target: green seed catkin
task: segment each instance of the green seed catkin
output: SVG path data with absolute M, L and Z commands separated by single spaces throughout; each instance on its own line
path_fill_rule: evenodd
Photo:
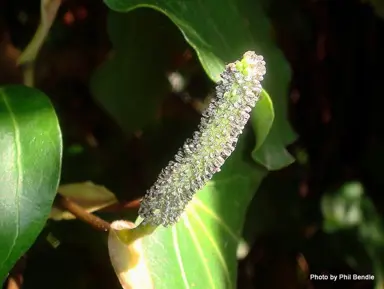
M 258 100 L 262 89 L 261 82 L 266 72 L 265 63 L 262 56 L 258 56 L 253 52 L 249 51 L 244 54 L 242 60 L 227 65 L 225 71 L 221 74 L 221 78 L 216 87 L 216 95 L 213 99 L 204 113 L 199 126 L 199 130 L 194 133 L 192 139 L 187 139 L 185 143 L 175 156 L 175 160 L 170 162 L 161 172 L 157 180 L 152 187 L 148 190 L 141 203 L 139 214 L 144 220 L 144 224 L 169 226 L 177 222 L 196 192 L 203 188 L 204 186 L 221 167 L 234 150 L 239 136 L 242 132 L 250 116 L 250 112 Z

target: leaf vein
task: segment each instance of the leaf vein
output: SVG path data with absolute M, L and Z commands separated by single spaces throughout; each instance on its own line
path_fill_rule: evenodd
M 176 226 L 173 226 L 172 229 L 172 234 L 173 242 L 177 259 L 181 272 L 181 274 L 183 281 L 185 285 L 185 288 L 189 289 L 190 288 L 189 285 L 186 275 L 181 256 L 180 249 L 177 236 L 177 231 Z
M 14 130 L 15 139 L 16 159 L 17 180 L 17 184 L 15 197 L 16 205 L 16 232 L 7 256 L 3 261 L 0 267 L 2 269 L 10 257 L 12 253 L 12 251 L 16 244 L 17 239 L 20 233 L 20 203 L 19 205 L 20 197 L 20 191 L 22 190 L 23 178 L 22 173 L 21 150 L 20 132 L 15 115 L 9 102 L 4 90 L 0 90 L 0 95 L 3 100 L 4 104 L 6 108 L 9 112 Z
M 192 204 L 200 209 L 205 212 L 218 222 L 231 237 L 238 243 L 241 241 L 240 237 L 226 224 L 224 220 L 214 212 L 206 206 L 205 205 L 202 201 L 197 198 L 195 198 L 192 200 Z
M 188 218 L 188 215 L 184 215 L 183 218 L 183 220 L 185 224 L 185 226 L 190 234 L 193 242 L 196 248 L 201 259 L 206 272 L 211 286 L 210 288 L 215 289 L 216 287 L 209 268 L 205 259 L 204 253 L 200 245 L 197 237 L 196 236 L 192 226 L 191 225 Z
M 216 241 L 209 232 L 205 225 L 198 215 L 198 214 L 192 207 L 190 213 L 190 214 L 197 222 L 204 232 L 210 242 L 215 250 L 217 254 L 221 264 L 224 270 L 225 276 L 230 287 L 231 288 L 233 288 L 233 286 L 228 267 L 224 257 L 223 256 L 222 252 L 218 246 Z

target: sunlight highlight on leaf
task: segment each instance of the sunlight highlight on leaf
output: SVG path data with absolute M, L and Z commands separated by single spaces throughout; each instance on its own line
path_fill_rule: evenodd
M 229 228 L 221 218 L 215 213 L 211 210 L 201 201 L 197 198 L 194 198 L 191 202 L 191 204 L 195 205 L 197 208 L 195 209 L 201 209 L 199 210 L 207 214 L 215 220 L 222 226 L 235 241 L 235 242 L 239 243 L 241 240 L 241 238 Z
M 0 251 L 0 284 L 4 281 L 9 271 L 17 260 L 29 249 L 43 228 L 55 197 L 60 176 L 62 149 L 61 133 L 57 117 L 48 97 L 38 90 L 20 86 L 12 85 L 0 88 L 0 197 L 0 238 L 1 242 Z
M 178 265 L 179 265 L 183 281 L 184 281 L 185 288 L 188 289 L 190 288 L 187 278 L 183 263 L 182 258 L 177 236 L 177 227 L 173 225 L 172 230 L 173 243 L 175 250 L 175 252 L 177 257 Z
M 196 211 L 192 208 L 191 207 L 188 215 L 192 216 L 197 222 L 212 245 L 219 259 L 224 271 L 228 283 L 230 287 L 234 287 L 233 286 L 229 272 L 229 270 L 223 255 L 219 248 L 217 244 L 218 240 L 215 240 L 204 223 L 201 219 Z
M 195 230 L 191 225 L 188 219 L 188 215 L 184 215 L 182 219 L 183 223 L 184 221 L 185 226 L 191 237 L 194 245 L 196 248 L 200 257 L 200 261 L 201 261 L 204 268 L 210 284 L 210 288 L 214 289 L 216 288 L 211 271 L 207 264 L 207 257 L 203 250 L 201 246 L 194 230 Z

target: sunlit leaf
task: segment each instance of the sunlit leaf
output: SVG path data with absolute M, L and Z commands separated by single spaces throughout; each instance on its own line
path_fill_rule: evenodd
M 186 40 L 195 50 L 205 71 L 213 81 L 217 81 L 226 63 L 236 60 L 246 51 L 251 50 L 264 56 L 267 64 L 267 74 L 262 86 L 271 94 L 275 111 L 275 120 L 273 114 L 271 102 L 262 102 L 260 107 L 263 111 L 259 119 L 255 118 L 254 130 L 257 136 L 256 145 L 260 147 L 256 150 L 262 157 L 254 158 L 258 164 L 252 163 L 251 154 L 252 148 L 246 146 L 244 140 L 240 140 L 234 153 L 226 162 L 222 171 L 218 174 L 196 195 L 178 224 L 170 228 L 159 228 L 151 235 L 142 239 L 142 243 L 146 261 L 155 288 L 234 288 L 236 284 L 236 253 L 247 208 L 260 183 L 267 171 L 264 166 L 275 170 L 292 162 L 292 158 L 279 158 L 287 153 L 285 146 L 293 141 L 295 136 L 287 120 L 287 96 L 290 77 L 290 69 L 282 54 L 277 48 L 270 34 L 271 29 L 260 3 L 251 0 L 237 1 L 224 1 L 212 0 L 203 2 L 195 1 L 174 1 L 104 0 L 112 10 L 127 12 L 140 7 L 152 8 L 166 15 L 180 29 Z M 273 144 L 272 150 L 268 149 Z M 263 152 L 268 152 L 264 157 Z M 272 129 L 270 126 L 273 119 Z
M 105 0 L 106 4 L 115 11 L 127 12 L 142 7 L 152 8 L 166 15 L 182 32 L 186 40 L 195 50 L 202 65 L 210 78 L 214 81 L 218 81 L 220 74 L 224 69 L 224 65 L 237 59 L 246 51 L 251 50 L 264 56 L 267 64 L 267 74 L 263 83 L 263 87 L 272 96 L 275 112 L 275 120 L 270 133 L 266 141 L 266 146 L 272 146 L 273 150 L 263 148 L 258 154 L 267 154 L 253 159 L 271 169 L 277 169 L 292 163 L 293 159 L 285 149 L 286 145 L 290 144 L 296 137 L 287 120 L 287 97 L 291 71 L 281 52 L 276 46 L 271 35 L 271 27 L 259 1 L 246 0 L 236 1 L 232 0 L 228 1 L 209 0 L 203 3 L 198 1 L 148 0 Z M 143 68 L 151 71 L 151 66 L 143 64 Z M 125 66 L 128 72 L 131 67 Z
M 0 219 L 0 281 L 3 282 L 8 272 L 20 256 L 25 253 L 35 240 L 42 229 L 48 217 L 58 185 L 61 166 L 62 145 L 61 134 L 56 114 L 48 98 L 38 90 L 27 88 L 23 86 L 5 86 L 0 89 Z
M 118 202 L 114 194 L 107 189 L 103 186 L 96 185 L 91 182 L 86 182 L 82 183 L 78 183 L 62 185 L 58 188 L 58 192 L 62 195 L 68 198 L 83 208 L 88 212 L 94 212 Z M 76 217 L 74 215 L 66 211 L 64 211 L 60 208 L 54 206 L 51 211 L 50 218 L 57 221 L 62 220 L 66 220 L 73 219 Z
M 251 161 L 249 148 L 250 140 L 248 135 L 241 138 L 234 153 L 229 158 L 224 165 L 221 172 L 216 174 L 212 180 L 198 193 L 188 206 L 187 211 L 176 225 L 168 228 L 160 227 L 152 234 L 142 239 L 145 262 L 149 269 L 154 288 L 235 288 L 236 283 L 237 261 L 236 253 L 242 231 L 246 211 L 251 200 L 259 185 L 268 171 Z M 126 260 L 128 265 L 130 260 Z

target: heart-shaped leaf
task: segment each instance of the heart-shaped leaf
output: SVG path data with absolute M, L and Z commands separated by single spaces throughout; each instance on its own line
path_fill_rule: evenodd
M 4 281 L 7 274 L 19 257 L 27 251 L 42 229 L 50 212 L 51 206 L 57 190 L 60 174 L 61 165 L 62 147 L 61 133 L 55 112 L 48 98 L 42 93 L 37 90 L 21 86 L 5 86 L 0 89 L 0 153 L 1 157 L 0 164 L 0 283 Z
M 142 7 L 148 7 L 156 10 L 166 15 L 182 32 L 186 40 L 195 50 L 202 65 L 210 78 L 214 81 L 219 80 L 220 73 L 224 70 L 224 65 L 237 59 L 246 51 L 251 50 L 264 56 L 267 64 L 267 74 L 262 86 L 271 94 L 276 111 L 274 123 L 270 134 L 267 138 L 267 144 L 273 147 L 273 151 L 264 148 L 257 153 L 266 155 L 253 158 L 258 162 L 270 169 L 278 169 L 291 163 L 293 159 L 285 149 L 286 145 L 290 144 L 296 137 L 287 120 L 287 100 L 288 86 L 290 79 L 290 68 L 281 52 L 276 46 L 271 35 L 271 27 L 260 2 L 251 0 L 230 1 L 209 0 L 202 2 L 197 1 L 153 0 L 104 0 L 109 7 L 116 11 L 127 12 Z M 120 75 L 129 75 L 133 67 L 125 65 L 121 67 L 124 71 Z M 152 68 L 152 63 L 146 65 L 145 62 L 140 64 L 142 68 L 149 72 Z M 146 59 L 146 53 L 136 54 L 136 59 Z M 139 95 L 148 100 L 143 90 Z M 115 105 L 123 107 L 121 99 Z
M 213 178 L 194 198 L 188 206 L 186 212 L 177 224 L 169 228 L 159 227 L 151 235 L 144 237 L 141 241 L 142 251 L 144 255 L 140 255 L 147 267 L 151 280 L 156 288 L 235 288 L 237 265 L 236 254 L 248 205 L 267 171 L 262 167 L 253 163 L 250 157 L 249 138 L 242 136 L 234 152 L 225 163 L 221 172 L 217 173 Z M 126 255 L 122 255 L 127 249 L 123 246 L 119 255 L 114 248 L 114 256 L 122 257 L 111 261 L 116 269 L 117 264 L 122 268 L 121 259 L 126 261 L 125 268 L 131 270 L 133 265 L 129 263 L 137 260 L 126 259 Z M 120 271 L 116 273 L 129 277 L 121 283 L 128 284 L 133 289 L 141 287 L 135 283 L 130 274 Z

